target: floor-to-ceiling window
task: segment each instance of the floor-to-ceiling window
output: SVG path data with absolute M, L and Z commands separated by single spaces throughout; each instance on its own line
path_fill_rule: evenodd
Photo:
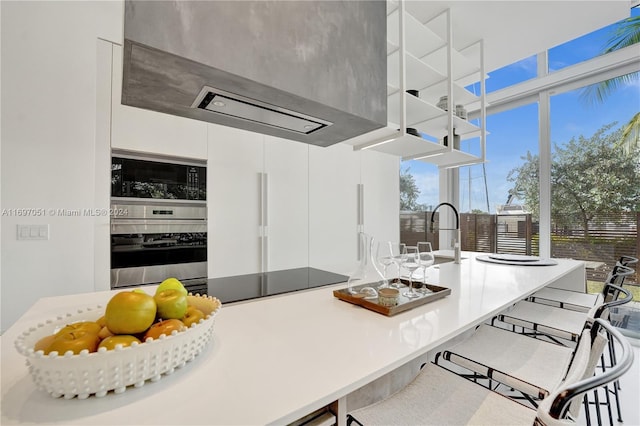
M 437 166 L 419 160 L 401 161 L 400 180 L 400 192 L 401 196 L 400 205 L 401 216 L 400 221 L 400 236 L 403 243 L 414 245 L 420 241 L 427 241 L 432 243 L 437 250 L 438 242 L 434 234 L 429 232 L 428 223 L 433 208 L 438 204 L 439 196 L 439 175 Z
M 532 103 L 491 115 L 487 119 L 487 127 L 492 129 L 490 141 L 487 145 L 487 163 L 460 168 L 460 196 L 461 210 L 469 215 L 462 229 L 466 236 L 462 238 L 468 250 L 507 253 L 538 254 L 538 225 L 539 212 L 537 199 L 538 187 L 537 175 L 538 141 L 538 103 Z
M 548 70 L 551 75 L 589 64 L 608 64 L 607 57 L 621 58 L 627 53 L 636 65 L 617 59 L 620 64 L 601 76 L 595 72 L 582 83 L 578 80 L 550 90 L 550 204 L 550 250 L 553 257 L 570 257 L 586 261 L 587 291 L 598 292 L 616 261 L 623 255 L 640 256 L 638 229 L 640 221 L 640 81 L 637 64 L 637 47 L 633 45 L 640 39 L 640 8 L 634 8 L 627 19 L 556 47 L 548 52 Z M 634 294 L 634 302 L 623 307 L 613 309 L 612 318 L 629 334 L 640 338 L 640 288 L 637 274 L 626 278 L 625 287 Z
M 591 102 L 585 97 L 595 89 L 590 86 L 551 96 L 551 253 L 553 257 L 570 257 L 586 261 L 588 291 L 599 292 L 608 273 L 622 255 L 638 256 L 638 224 L 640 220 L 640 150 L 638 146 L 638 136 L 633 130 L 640 108 L 639 82 L 629 82 L 620 86 L 601 102 Z M 636 301 L 640 302 L 640 289 L 637 276 L 627 277 L 625 287 L 634 293 Z M 627 315 L 626 322 L 635 317 Z
M 495 245 L 488 248 L 492 251 L 505 252 L 540 253 L 557 257 L 570 257 L 587 260 L 589 287 L 594 292 L 620 254 L 640 255 L 637 229 L 640 221 L 638 202 L 640 155 L 633 147 L 638 145 L 640 122 L 640 88 L 637 47 L 625 45 L 640 39 L 640 7 L 631 9 L 630 18 L 553 48 L 537 57 L 530 57 L 502 69 L 491 72 L 487 84 L 489 104 L 487 122 L 487 164 L 459 168 L 459 205 L 464 214 L 496 214 Z M 515 245 L 500 247 L 499 231 L 509 229 L 508 224 L 498 225 L 497 214 L 499 212 L 513 214 L 515 210 L 528 216 L 528 223 L 517 225 L 516 232 L 529 243 L 522 247 Z M 640 294 L 637 276 L 626 281 L 636 294 L 635 300 L 640 302 Z M 548 171 L 550 180 L 539 187 L 540 177 Z M 463 249 L 470 236 L 463 226 Z M 545 232 L 538 240 L 538 228 Z M 437 184 L 431 180 L 430 188 L 437 188 Z M 467 245 L 467 249 L 483 250 Z

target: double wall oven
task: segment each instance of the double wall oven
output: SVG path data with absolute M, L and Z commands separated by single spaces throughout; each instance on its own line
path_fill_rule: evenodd
M 141 155 L 122 151 L 114 151 L 112 158 L 112 179 L 111 202 L 112 206 L 111 229 L 111 288 L 119 288 L 158 283 L 169 277 L 179 278 L 193 293 L 206 289 L 207 275 L 207 217 L 206 194 L 206 164 L 202 161 Z

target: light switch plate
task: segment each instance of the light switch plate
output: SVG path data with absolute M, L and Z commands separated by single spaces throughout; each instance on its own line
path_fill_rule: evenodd
M 39 225 L 17 225 L 17 240 L 49 240 L 49 224 L 41 224 Z

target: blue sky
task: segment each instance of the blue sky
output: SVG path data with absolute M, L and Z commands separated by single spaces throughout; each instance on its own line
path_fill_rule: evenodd
M 528 151 L 538 154 L 538 104 L 530 104 L 516 109 L 488 116 L 487 121 L 487 161 L 485 165 L 490 212 L 494 213 L 496 206 L 504 203 L 512 184 L 506 180 L 509 171 L 523 163 L 520 158 Z M 640 111 L 640 81 L 621 88 L 609 97 L 603 105 L 588 106 L 580 98 L 580 89 L 551 96 L 551 142 L 560 145 L 579 135 L 589 137 L 604 125 L 617 121 L 616 128 L 626 123 L 635 114 Z M 611 34 L 610 26 L 549 50 L 549 67 L 551 72 L 599 55 Z M 482 164 L 460 168 L 460 199 L 462 212 L 472 209 L 487 210 Z M 402 169 L 409 167 L 421 192 L 418 203 L 435 206 L 438 202 L 438 167 L 418 161 L 402 162 Z M 490 92 L 535 77 L 536 61 L 534 56 L 499 70 L 489 73 L 490 77 L 487 81 L 487 91 Z M 479 143 L 478 139 L 462 142 L 462 149 L 472 152 L 478 151 Z M 640 7 L 632 10 L 632 16 L 640 16 Z

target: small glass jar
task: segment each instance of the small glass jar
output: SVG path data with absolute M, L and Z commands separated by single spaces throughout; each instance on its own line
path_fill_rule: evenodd
M 378 303 L 382 306 L 388 307 L 397 306 L 399 299 L 399 290 L 392 288 L 383 288 L 378 291 Z
M 438 103 L 436 105 L 437 107 L 446 111 L 448 111 L 448 96 L 445 95 L 445 96 L 440 97 L 440 99 Z
M 456 105 L 455 114 L 457 116 L 462 119 L 466 120 L 468 116 L 467 115 L 467 111 L 464 107 L 463 105 L 459 104 L 460 105 Z

